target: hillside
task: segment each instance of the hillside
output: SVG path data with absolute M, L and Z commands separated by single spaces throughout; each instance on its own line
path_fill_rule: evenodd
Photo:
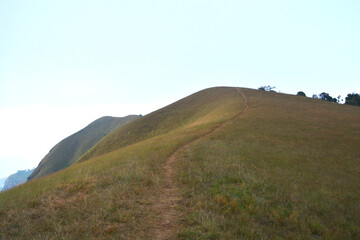
M 27 181 L 28 176 L 35 170 L 33 169 L 28 169 L 26 170 L 20 170 L 15 173 L 11 175 L 5 180 L 2 190 L 4 191 L 10 189 L 23 183 Z
M 113 132 L 101 141 L 93 148 L 81 157 L 77 162 L 81 162 L 93 157 L 101 155 L 146 139 L 153 138 L 157 136 L 166 134 L 172 131 L 180 130 L 181 131 L 198 126 L 202 128 L 215 125 L 219 122 L 224 121 L 231 116 L 236 115 L 235 107 L 241 103 L 237 97 L 241 99 L 236 92 L 230 91 L 228 94 L 229 88 L 220 89 L 209 89 L 205 91 L 201 91 L 188 97 L 174 103 L 151 114 L 144 116 L 141 120 L 125 126 Z M 226 109 L 230 109 L 227 113 Z
M 68 168 L 51 175 L 32 181 L 0 194 L 0 238 L 9 239 L 359 239 L 360 225 L 360 190 L 358 186 L 360 179 L 360 122 L 360 108 L 352 106 L 346 106 L 308 98 L 241 88 L 230 88 L 222 87 L 203 90 L 130 123 L 106 136 Z
M 54 146 L 50 151 L 41 161 L 38 166 L 34 171 L 29 177 L 28 180 L 35 179 L 58 171 L 68 167 L 75 162 L 76 158 L 77 159 L 86 152 L 105 136 L 111 132 L 131 121 L 136 119 L 140 116 L 134 115 L 129 115 L 129 116 L 120 118 L 114 117 L 103 117 L 96 120 L 81 130 L 66 138 Z

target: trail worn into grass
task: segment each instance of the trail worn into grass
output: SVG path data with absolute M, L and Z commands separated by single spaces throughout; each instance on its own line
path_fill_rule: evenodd
M 237 115 L 233 118 L 227 121 L 221 123 L 209 132 L 187 143 L 183 146 L 176 150 L 167 160 L 164 166 L 164 177 L 162 181 L 162 191 L 159 197 L 155 203 L 153 208 L 158 214 L 160 220 L 152 223 L 153 228 L 150 231 L 150 236 L 152 236 L 152 239 L 161 240 L 167 240 L 176 238 L 176 233 L 179 228 L 180 224 L 180 217 L 177 209 L 179 205 L 181 198 L 179 194 L 179 190 L 175 182 L 175 170 L 174 163 L 179 153 L 180 153 L 186 148 L 202 139 L 207 137 L 212 134 L 219 129 L 229 122 L 243 115 L 246 111 L 248 107 L 247 102 L 247 98 L 240 88 L 236 88 L 237 92 L 243 97 L 244 101 L 244 107 L 242 111 Z

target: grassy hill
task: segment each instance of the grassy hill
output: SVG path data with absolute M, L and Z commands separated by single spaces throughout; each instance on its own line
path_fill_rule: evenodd
M 128 124 L 105 137 L 67 169 L 32 181 L 0 194 L 0 238 L 9 239 L 358 239 L 360 230 L 360 190 L 358 186 L 360 179 L 360 121 L 360 108 L 335 104 L 314 99 L 247 89 L 223 88 L 212 88 L 201 91 Z
M 105 136 L 114 130 L 139 117 L 136 115 L 129 115 L 129 116 L 120 118 L 114 117 L 103 117 L 96 120 L 81 130 L 66 138 L 54 146 L 50 151 L 41 161 L 38 166 L 34 171 L 29 177 L 28 180 L 35 179 L 58 171 L 62 169 L 67 168 Z

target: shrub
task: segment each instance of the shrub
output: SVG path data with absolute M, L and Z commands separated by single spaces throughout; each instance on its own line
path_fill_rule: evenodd
M 273 92 L 275 92 L 273 89 L 277 88 L 275 87 L 276 86 L 272 87 L 269 85 L 265 86 L 262 86 L 257 89 L 259 90 Z
M 352 94 L 348 94 L 346 98 L 345 104 L 360 106 L 360 95 L 356 93 L 350 93 Z
M 306 94 L 302 91 L 297 92 L 297 95 L 300 96 L 305 96 L 306 98 Z

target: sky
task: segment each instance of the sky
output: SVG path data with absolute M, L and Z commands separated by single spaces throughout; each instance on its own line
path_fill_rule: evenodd
M 325 92 L 334 97 L 360 91 L 360 0 L 303 0 L 299 1 L 237 0 L 193 0 L 171 1 L 116 0 L 112 1 L 71 0 L 0 0 L 0 178 L 5 177 L 21 169 L 36 167 L 40 161 L 56 143 L 102 116 L 114 116 L 121 117 L 131 114 L 147 114 L 202 89 L 217 86 L 234 86 L 256 88 L 266 85 L 276 86 L 275 91 L 291 94 L 303 91 L 309 96 Z

